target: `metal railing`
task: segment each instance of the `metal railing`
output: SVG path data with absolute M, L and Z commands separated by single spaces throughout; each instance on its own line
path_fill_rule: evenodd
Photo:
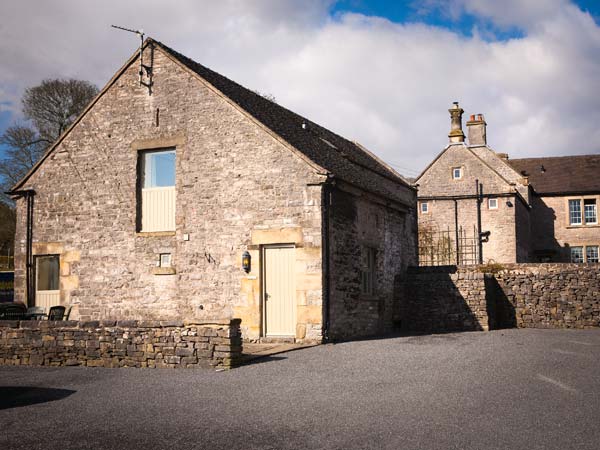
M 426 227 L 419 228 L 419 266 L 426 266 L 457 265 L 473 265 L 478 264 L 479 257 L 478 240 L 478 234 L 476 226 L 470 233 L 461 226 L 457 231 L 448 227 L 446 230 L 433 229 Z

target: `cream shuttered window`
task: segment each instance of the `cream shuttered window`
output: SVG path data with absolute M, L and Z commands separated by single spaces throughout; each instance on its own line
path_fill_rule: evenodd
M 175 231 L 175 202 L 176 198 L 175 181 L 175 166 L 176 159 L 174 148 L 154 151 L 143 151 L 139 153 L 140 163 L 140 191 L 141 208 L 138 209 L 141 215 L 139 222 L 140 231 L 147 232 Z

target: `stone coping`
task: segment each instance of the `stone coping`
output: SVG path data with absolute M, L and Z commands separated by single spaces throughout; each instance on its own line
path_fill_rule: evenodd
M 559 262 L 551 262 L 549 263 L 494 263 L 500 271 L 509 271 L 530 269 L 541 270 L 556 270 L 560 269 L 567 270 L 587 270 L 600 269 L 599 263 L 581 263 Z M 422 266 L 409 266 L 407 270 L 411 273 L 455 273 L 458 271 L 480 271 L 490 266 L 489 264 L 482 264 L 480 265 L 458 265 Z
M 232 319 L 218 319 L 204 320 L 198 319 L 176 320 L 110 320 L 88 321 L 59 321 L 37 320 L 25 320 L 21 321 L 13 320 L 0 320 L 0 327 L 28 329 L 49 328 L 75 328 L 79 329 L 92 328 L 159 328 L 180 327 L 201 326 L 205 327 L 218 326 L 230 326 L 234 327 L 240 325 L 241 319 L 236 318 Z

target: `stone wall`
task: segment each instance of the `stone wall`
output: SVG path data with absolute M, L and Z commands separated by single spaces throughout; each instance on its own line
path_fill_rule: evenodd
M 396 319 L 403 330 L 421 332 L 474 331 L 489 330 L 489 307 L 486 295 L 485 275 L 477 270 L 468 270 L 458 269 L 454 266 L 441 266 L 437 267 L 410 268 L 405 277 L 397 279 L 397 299 L 398 311 Z
M 510 184 L 491 170 L 482 159 L 476 156 L 464 144 L 453 144 L 435 161 L 417 181 L 419 185 L 419 196 L 456 196 L 473 195 L 475 190 L 475 180 L 478 179 L 484 186 L 484 193 L 510 193 L 514 192 Z M 452 179 L 452 170 L 455 166 L 463 168 L 463 175 L 461 179 Z
M 179 321 L 90 321 L 86 322 L 68 321 L 0 321 L 0 365 L 80 366 L 95 367 L 123 367 L 190 368 L 201 367 L 226 368 L 234 366 L 240 362 L 242 347 L 239 319 L 221 321 L 184 323 Z
M 483 330 L 514 327 L 525 328 L 588 328 L 600 326 L 600 264 L 512 264 L 510 265 L 467 266 L 459 267 L 452 266 L 425 268 L 411 268 L 406 276 L 397 280 L 397 317 L 403 329 L 412 331 L 433 332 Z
M 600 326 L 600 264 L 527 264 L 523 265 L 508 265 L 493 276 L 497 285 L 492 294 L 498 309 L 498 326 L 516 326 L 520 328 L 587 328 Z
M 394 313 L 394 278 L 406 272 L 407 267 L 417 263 L 416 220 L 415 209 L 403 210 L 375 199 L 337 189 L 332 192 L 329 210 L 330 218 L 330 265 L 331 275 L 330 298 L 330 338 L 337 339 L 383 334 L 392 330 Z M 361 272 L 365 267 L 365 253 L 369 247 L 375 251 L 374 290 L 372 294 L 361 293 Z

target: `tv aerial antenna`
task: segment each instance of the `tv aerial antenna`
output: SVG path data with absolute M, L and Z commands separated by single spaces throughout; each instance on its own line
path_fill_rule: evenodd
M 143 50 L 144 38 L 145 34 L 143 29 L 137 30 L 127 28 L 115 25 L 111 25 L 111 27 L 132 33 L 137 34 L 140 38 L 139 58 L 140 59 L 139 82 L 141 86 L 147 87 L 151 96 L 152 84 L 152 74 L 153 52 L 153 47 L 151 47 L 151 65 L 145 65 L 143 61 Z M 145 70 L 146 76 L 150 81 L 147 83 L 143 81 L 144 72 Z

